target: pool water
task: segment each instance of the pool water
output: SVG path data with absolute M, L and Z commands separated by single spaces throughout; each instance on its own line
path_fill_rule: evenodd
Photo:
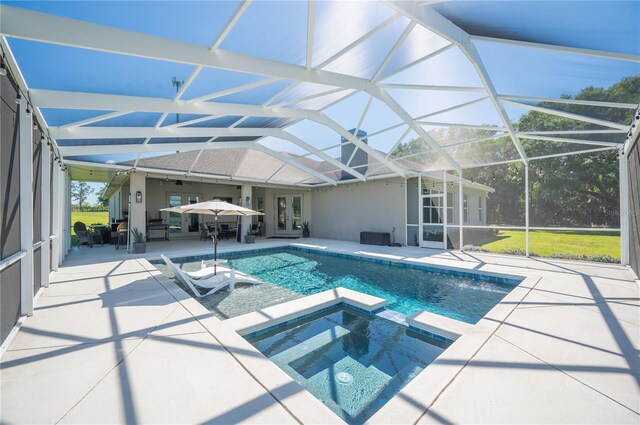
M 233 293 L 226 290 L 198 299 L 214 314 L 223 319 L 243 314 L 304 296 L 313 294 L 337 287 L 343 287 L 386 299 L 386 308 L 405 314 L 410 314 L 424 310 L 473 324 L 480 319 L 508 293 L 515 287 L 515 283 L 505 283 L 422 270 L 304 251 L 290 248 L 281 248 L 260 252 L 226 255 L 229 266 L 271 283 L 256 285 L 238 285 Z M 200 260 L 208 256 L 175 261 L 187 271 L 200 269 Z M 172 277 L 164 263 L 154 261 L 159 270 Z
M 391 321 L 355 311 L 345 306 L 340 306 L 292 324 L 287 327 L 245 336 L 248 341 L 295 380 L 349 424 L 362 424 L 439 355 L 446 348 L 446 344 L 413 332 L 407 328 Z

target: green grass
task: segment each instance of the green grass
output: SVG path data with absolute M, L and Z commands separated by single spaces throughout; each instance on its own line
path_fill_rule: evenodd
M 78 239 L 73 228 L 73 224 L 79 221 L 84 223 L 88 226 L 92 224 L 108 224 L 109 219 L 108 216 L 108 211 L 72 211 L 71 216 L 71 241 L 73 246 L 78 244 Z
M 561 257 L 568 258 L 609 256 L 615 259 L 620 259 L 620 236 L 618 232 L 568 231 L 531 230 L 530 235 L 530 251 L 540 257 Z M 497 235 L 474 240 L 464 241 L 492 252 L 502 253 L 517 250 L 525 251 L 525 230 L 501 230 Z

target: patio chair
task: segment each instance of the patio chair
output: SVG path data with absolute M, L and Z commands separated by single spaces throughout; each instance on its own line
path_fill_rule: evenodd
M 200 222 L 199 224 L 200 234 L 200 240 L 202 240 L 206 241 L 211 235 L 207 226 L 204 222 Z
M 262 236 L 262 231 L 263 225 L 262 227 L 262 222 L 258 222 L 257 224 L 252 224 L 252 234 L 255 236 Z
M 74 230 L 79 240 L 79 246 L 85 244 L 89 247 L 93 247 L 94 239 L 100 242 L 102 247 L 104 243 L 101 233 L 97 232 L 93 233 L 89 231 L 84 223 L 79 221 L 74 224 Z
M 122 222 L 124 223 L 120 223 L 117 227 L 117 230 L 118 238 L 115 249 L 118 250 L 120 246 L 122 243 L 127 244 L 128 232 L 128 225 L 126 222 Z
M 200 298 L 214 293 L 228 286 L 231 290 L 235 289 L 235 270 L 221 267 L 218 267 L 218 274 L 198 279 L 190 276 L 191 273 L 188 273 L 182 270 L 166 256 L 162 254 L 160 258 L 165 262 L 177 279 L 190 288 L 196 297 Z M 210 290 L 203 294 L 195 287 L 195 286 Z M 201 269 L 200 273 L 207 269 Z
M 220 237 L 225 236 L 226 240 L 230 239 L 229 238 L 229 235 L 231 232 L 229 224 L 220 224 Z

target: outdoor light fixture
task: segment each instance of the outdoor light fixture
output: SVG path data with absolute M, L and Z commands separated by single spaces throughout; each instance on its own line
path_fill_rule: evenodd
M 30 115 L 31 114 L 31 110 L 27 105 L 26 111 L 25 111 L 27 115 Z M 34 121 L 34 129 L 37 129 L 37 126 Z
M 136 203 L 142 203 L 142 193 L 141 191 L 137 191 L 136 194 Z
M 21 95 L 19 92 L 16 97 L 16 101 L 15 99 L 16 104 L 20 104 L 22 99 Z
M 38 125 L 36 121 L 34 119 L 33 124 L 33 130 L 38 130 Z M 27 111 L 28 114 L 31 112 L 27 109 L 28 113 Z

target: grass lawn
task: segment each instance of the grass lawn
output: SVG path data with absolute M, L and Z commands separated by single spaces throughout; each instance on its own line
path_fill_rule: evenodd
M 568 257 L 575 256 L 608 256 L 620 259 L 620 236 L 618 232 L 561 231 L 531 230 L 530 235 L 530 251 L 541 257 L 560 256 Z M 490 241 L 485 241 L 481 244 L 469 242 L 494 252 L 503 252 L 516 249 L 525 250 L 525 230 L 502 230 Z
M 88 226 L 92 224 L 108 224 L 108 211 L 72 211 L 71 216 L 71 226 L 75 223 L 79 221 L 84 223 Z M 71 239 L 72 245 L 77 245 L 78 239 L 72 226 L 71 231 Z

